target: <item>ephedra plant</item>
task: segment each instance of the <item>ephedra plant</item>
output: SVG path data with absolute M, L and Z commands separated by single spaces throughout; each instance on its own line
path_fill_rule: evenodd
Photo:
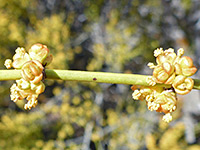
M 193 60 L 187 56 L 183 56 L 184 51 L 181 47 L 176 54 L 173 49 L 170 48 L 166 50 L 159 48 L 154 51 L 154 55 L 156 58 L 156 66 L 152 63 L 148 63 L 148 65 L 153 71 L 153 75 L 151 76 L 131 74 L 101 72 L 76 71 L 66 70 L 44 69 L 52 62 L 53 58 L 47 46 L 40 44 L 35 44 L 27 51 L 23 48 L 18 48 L 14 51 L 16 52 L 12 60 L 8 58 L 5 62 L 6 69 L 15 68 L 10 70 L 0 70 L 0 80 L 16 80 L 16 83 L 13 84 L 10 89 L 11 93 L 10 97 L 12 101 L 16 102 L 19 100 L 27 99 L 27 102 L 24 106 L 25 109 L 29 110 L 37 105 L 38 101 L 38 95 L 45 91 L 45 86 L 43 82 L 46 79 L 76 81 L 95 82 L 102 83 L 106 83 L 125 84 L 134 85 L 130 88 L 134 91 L 132 95 L 134 100 L 138 100 L 145 101 L 149 110 L 151 111 L 155 110 L 155 111 L 164 113 L 163 119 L 166 123 L 172 121 L 171 113 L 175 111 L 177 107 L 177 94 L 184 95 L 188 93 L 193 89 L 200 89 L 200 80 L 189 78 L 196 73 L 197 69 L 193 64 Z

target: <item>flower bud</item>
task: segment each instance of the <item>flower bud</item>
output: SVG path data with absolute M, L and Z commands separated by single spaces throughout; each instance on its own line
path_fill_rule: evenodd
M 142 88 L 139 90 L 134 90 L 133 94 L 132 95 L 133 99 L 136 100 L 141 100 L 141 101 L 147 98 L 145 97 L 149 95 L 153 92 L 150 88 L 145 87 L 147 88 Z
M 152 86 L 140 86 L 134 85 L 130 88 L 134 91 L 132 95 L 134 100 L 146 100 L 146 103 L 149 110 L 152 111 L 162 112 L 169 115 L 167 115 L 163 116 L 163 120 L 167 122 L 169 122 L 173 119 L 172 118 L 170 113 L 176 110 L 177 106 L 176 107 L 177 103 L 176 93 L 172 90 L 166 90 L 162 87 Z
M 17 84 L 13 84 L 10 89 L 11 91 L 11 99 L 15 102 L 26 98 L 28 100 L 27 104 L 25 104 L 24 108 L 27 109 L 31 109 L 31 108 L 36 106 L 38 101 L 37 99 L 39 95 L 40 94 L 45 91 L 45 86 L 41 80 L 43 79 L 43 75 L 44 67 L 49 64 L 52 60 L 53 56 L 49 54 L 49 50 L 48 49 L 45 45 L 39 44 L 35 44 L 29 49 L 29 54 L 27 53 L 26 52 L 24 48 L 18 48 L 14 51 L 16 52 L 14 56 L 13 57 L 13 63 L 12 60 L 8 59 L 5 61 L 5 65 L 8 69 L 12 67 L 16 69 L 21 69 L 21 74 L 22 78 L 16 81 Z
M 160 65 L 163 63 L 168 62 L 172 64 L 173 64 L 176 58 L 176 54 L 175 54 L 173 49 L 170 49 L 166 50 L 162 52 L 161 51 L 159 55 L 156 55 L 157 58 L 156 59 L 157 64 Z M 155 55 L 155 51 L 157 54 L 158 52 L 156 52 L 156 50 L 155 49 L 154 54 Z
M 168 123 L 172 121 L 172 117 L 170 113 L 168 113 L 164 115 L 162 119 L 164 121 Z
M 158 84 L 159 83 L 171 84 L 173 80 L 175 77 L 174 70 L 174 66 L 172 66 L 169 62 L 165 62 L 163 63 L 161 64 L 163 65 L 159 65 L 154 68 L 153 75 L 156 79 Z
M 21 92 L 20 91 L 20 90 L 17 86 L 16 84 L 13 84 L 10 89 L 11 93 L 11 95 L 10 96 L 12 101 L 17 102 L 19 100 L 21 100 L 25 98 L 25 96 L 23 96 Z
M 30 111 L 31 108 L 36 106 L 38 102 L 37 97 L 38 99 L 38 95 L 31 94 L 33 95 L 29 95 L 27 98 L 28 102 L 24 105 L 24 109 L 27 109 L 25 110 L 29 109 Z
M 20 69 L 22 67 L 24 63 L 30 60 L 31 60 L 30 56 L 27 54 L 24 48 L 18 48 L 14 51 L 17 53 L 13 56 L 13 61 L 12 66 L 16 69 Z
M 44 68 L 40 62 L 36 60 L 32 60 L 27 62 L 22 66 L 21 72 L 22 78 L 27 81 L 29 81 L 35 84 L 39 83 L 42 80 L 43 76 L 43 70 Z
M 51 57 L 53 56 L 49 54 L 49 50 L 46 45 L 44 45 L 37 43 L 39 44 L 35 44 L 29 49 L 29 53 L 30 57 L 34 60 L 37 60 L 41 62 L 43 66 L 44 65 L 47 65 L 51 63 L 53 57 Z
M 196 73 L 197 69 L 193 64 L 193 60 L 189 57 L 187 56 L 183 56 L 178 62 L 178 66 L 176 63 L 176 72 L 177 74 L 181 74 L 185 76 L 191 76 Z
M 46 57 L 47 58 L 43 61 L 42 65 L 43 63 L 43 66 L 47 66 L 51 63 L 53 59 L 53 55 L 51 53 L 50 55 Z
M 19 89 L 24 90 L 30 89 L 31 85 L 29 81 L 27 81 L 22 78 L 23 79 L 17 80 L 16 81 L 17 85 Z
M 134 91 L 132 95 L 133 99 L 138 100 L 142 100 L 147 99 L 147 96 L 150 95 L 155 92 L 159 92 L 163 91 L 163 88 L 161 87 L 145 86 L 134 85 L 130 88 Z
M 184 54 L 184 49 L 183 48 L 179 48 L 177 52 L 177 57 L 181 58 L 180 57 Z
M 15 101 L 13 102 L 18 102 L 16 101 L 21 100 L 25 98 L 28 100 L 27 104 L 25 104 L 24 108 L 27 109 L 31 109 L 31 108 L 36 106 L 37 104 L 38 99 L 37 101 L 37 99 L 40 93 L 41 94 L 45 89 L 45 85 L 40 81 L 39 83 L 35 84 L 32 83 L 23 79 L 21 79 L 16 81 L 17 83 L 18 84 L 13 84 L 11 88 L 10 87 L 11 93 L 11 100 Z
M 10 59 L 6 59 L 5 63 L 4 64 L 8 70 L 9 69 L 12 67 L 12 60 Z
M 178 75 L 174 80 L 172 85 L 176 93 L 183 95 L 187 94 L 188 93 L 192 90 L 194 83 L 193 79 L 189 78 L 186 78 L 188 77 L 182 75 Z
M 43 82 L 41 80 L 39 83 L 35 84 L 31 83 L 31 90 L 36 92 L 33 92 L 37 95 L 38 95 L 44 92 L 45 88 L 45 86 Z
M 160 93 L 156 93 L 154 102 L 160 105 L 160 107 L 155 111 L 159 112 L 163 112 L 165 113 L 174 112 L 172 111 L 176 110 L 177 101 L 176 94 L 177 93 L 173 93 L 175 92 L 168 90 L 167 90 L 163 91 L 163 92 L 159 94 Z

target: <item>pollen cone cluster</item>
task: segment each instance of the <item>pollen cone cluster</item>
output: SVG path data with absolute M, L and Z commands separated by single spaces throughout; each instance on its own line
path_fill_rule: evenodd
M 162 112 L 166 114 L 162 117 L 165 122 L 169 122 L 173 120 L 172 119 L 171 112 L 175 111 L 177 107 L 177 99 L 176 94 L 180 94 L 183 95 L 188 93 L 192 90 L 194 83 L 194 81 L 190 78 L 188 77 L 194 75 L 197 70 L 197 69 L 193 64 L 193 62 L 191 58 L 187 56 L 183 56 L 184 52 L 182 48 L 178 50 L 177 55 L 174 51 L 174 49 L 168 49 L 164 51 L 161 47 L 160 49 L 156 49 L 154 52 L 154 56 L 156 57 L 156 61 L 157 65 L 155 65 L 152 63 L 148 63 L 148 65 L 152 70 L 153 68 L 153 76 L 146 79 L 149 85 L 150 86 L 132 86 L 133 94 L 133 99 L 138 100 L 145 100 L 149 110 L 152 111 L 154 110 L 158 112 Z M 160 87 L 153 86 L 157 84 L 155 83 L 167 84 L 171 85 L 171 88 L 167 89 Z
M 38 95 L 45 91 L 45 86 L 42 81 L 43 78 L 44 80 L 44 67 L 51 63 L 52 59 L 53 58 L 51 54 L 49 54 L 49 50 L 45 45 L 39 44 L 34 44 L 29 50 L 27 53 L 24 48 L 18 48 L 14 51 L 16 52 L 14 56 L 13 55 L 13 60 L 9 59 L 8 58 L 5 62 L 5 66 L 9 69 L 11 68 L 20 69 L 22 78 L 18 80 L 15 81 L 17 82 L 13 84 L 10 89 L 11 91 L 11 100 L 15 102 L 26 98 L 27 102 L 24 107 L 26 109 L 31 109 L 31 108 L 36 106 L 38 101 Z

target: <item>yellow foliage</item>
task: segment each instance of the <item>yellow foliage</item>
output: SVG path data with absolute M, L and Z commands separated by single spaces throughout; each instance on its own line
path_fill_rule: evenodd
M 149 134 L 145 137 L 147 138 L 145 139 L 147 144 L 147 148 L 150 150 L 157 150 L 156 141 L 155 137 L 151 134 Z

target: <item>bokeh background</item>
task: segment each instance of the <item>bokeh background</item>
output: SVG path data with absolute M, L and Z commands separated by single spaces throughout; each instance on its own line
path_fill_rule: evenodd
M 4 64 L 5 59 L 12 58 L 16 48 L 19 46 L 24 47 L 28 50 L 30 46 L 36 43 L 41 43 L 47 45 L 54 57 L 53 63 L 47 68 L 96 71 L 123 73 L 152 74 L 152 71 L 145 66 L 149 62 L 155 62 L 153 51 L 160 46 L 166 49 L 171 47 L 176 50 L 181 47 L 185 49 L 187 55 L 193 58 L 195 64 L 199 69 L 200 55 L 200 0 L 122 0 L 73 0 L 0 0 L 0 69 L 5 69 Z M 5 150 L 63 150 L 67 149 L 72 150 L 145 150 L 200 150 L 200 99 L 199 92 L 194 90 L 192 93 L 178 98 L 178 108 L 173 114 L 174 120 L 168 125 L 161 120 L 162 114 L 148 111 L 144 102 L 134 101 L 131 96 L 132 92 L 129 85 L 124 85 L 88 83 L 46 80 L 46 89 L 44 93 L 39 96 L 39 105 L 30 111 L 23 110 L 24 101 L 20 101 L 16 104 L 10 100 L 9 93 L 9 89 L 14 81 L 0 81 L 0 149 Z

